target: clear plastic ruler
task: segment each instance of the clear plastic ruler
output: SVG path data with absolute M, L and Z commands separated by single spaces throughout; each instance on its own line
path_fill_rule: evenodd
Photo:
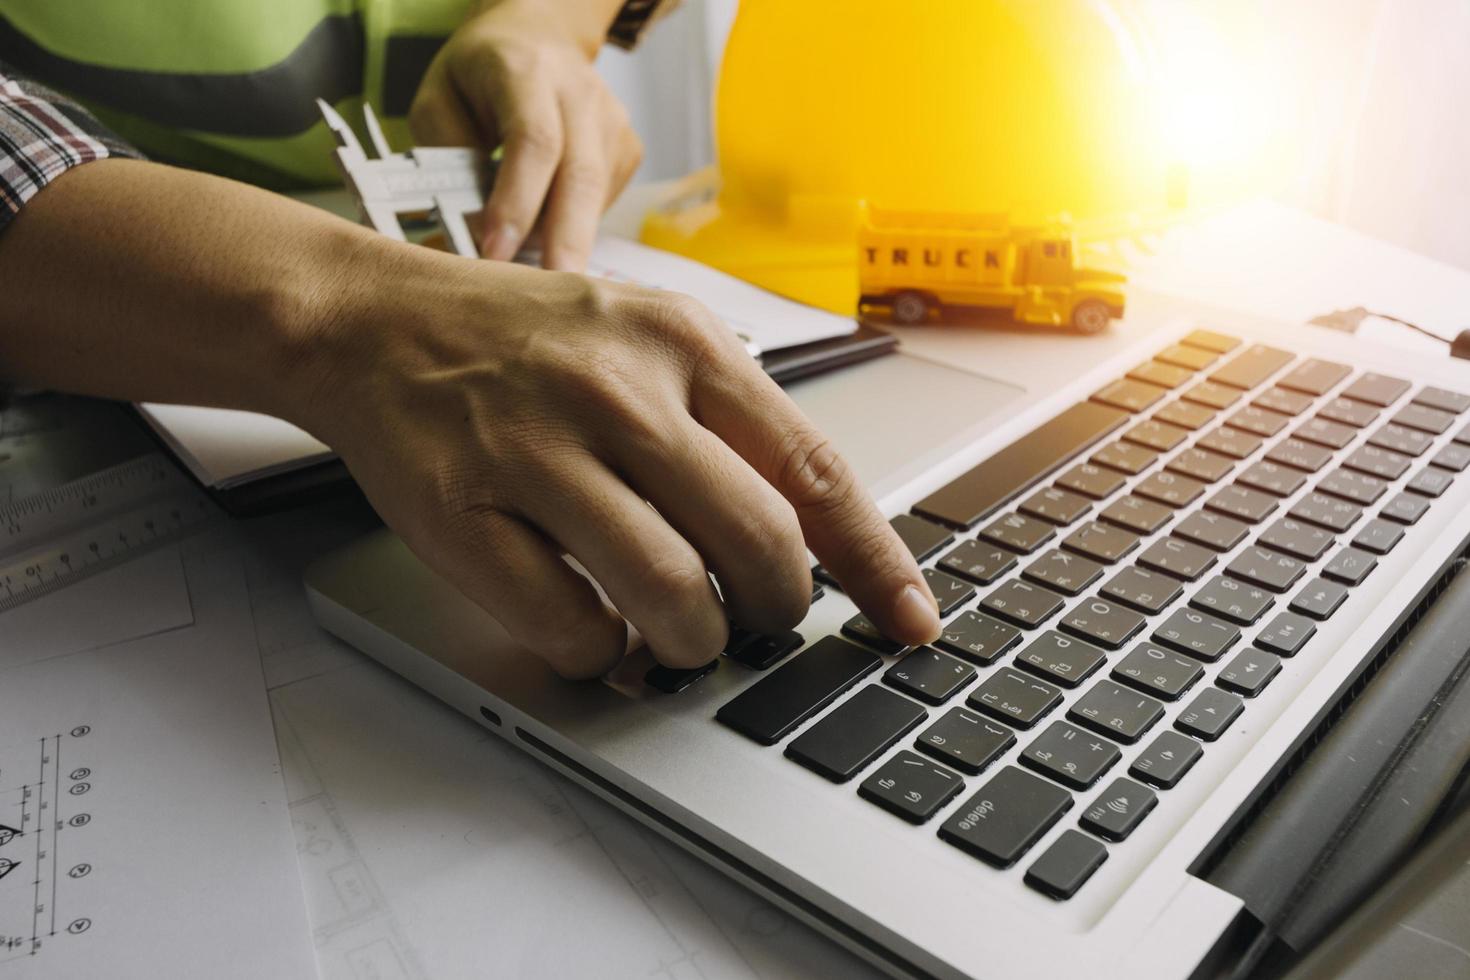
M 167 458 L 155 452 L 42 492 L 0 508 L 0 614 L 190 532 L 219 517 L 218 509 Z

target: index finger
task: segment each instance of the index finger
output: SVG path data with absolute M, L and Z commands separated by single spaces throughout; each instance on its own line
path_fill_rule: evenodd
M 722 438 L 794 506 L 808 546 L 846 592 L 885 636 L 910 645 L 936 640 L 941 626 L 936 603 L 913 557 L 829 439 L 809 421 L 784 392 L 741 353 L 744 363 L 731 363 L 728 370 L 706 372 L 696 385 L 693 408 L 700 421 Z
M 505 127 L 502 159 L 484 211 L 486 234 L 481 247 L 482 256 L 506 261 L 512 258 L 535 223 L 562 156 L 564 135 L 561 116 L 554 97 L 548 92 L 527 92 L 518 110 L 520 116 Z

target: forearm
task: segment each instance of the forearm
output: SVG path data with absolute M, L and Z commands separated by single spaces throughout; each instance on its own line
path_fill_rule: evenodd
M 303 376 L 329 351 L 320 330 L 348 294 L 355 256 L 383 249 L 382 238 L 324 212 L 242 184 L 158 165 L 105 159 L 69 172 L 32 200 L 0 238 L 0 375 L 10 381 L 111 398 L 181 402 L 265 411 L 290 417 L 310 379 Z

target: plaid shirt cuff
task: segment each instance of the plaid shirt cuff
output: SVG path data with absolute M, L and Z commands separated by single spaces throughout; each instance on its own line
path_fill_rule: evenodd
M 0 232 L 35 194 L 70 168 L 94 160 L 110 157 L 141 158 L 141 154 L 113 135 L 75 103 L 36 84 L 21 80 L 0 65 Z

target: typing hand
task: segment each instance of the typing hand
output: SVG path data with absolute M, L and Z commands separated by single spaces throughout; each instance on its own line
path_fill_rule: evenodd
M 386 286 L 325 344 L 350 351 L 311 403 L 305 422 L 340 453 L 383 517 L 419 556 L 491 613 L 513 637 L 567 676 L 596 676 L 612 668 L 625 651 L 627 621 L 636 626 L 659 661 L 675 667 L 697 666 L 717 655 L 727 639 L 727 618 L 761 633 L 789 629 L 805 617 L 811 589 L 807 544 L 878 627 L 903 643 L 926 643 L 940 632 L 935 604 L 916 564 L 838 454 L 779 388 L 759 370 L 728 327 L 689 297 L 581 277 L 408 250 L 410 270 L 379 272 Z M 573 556 L 602 586 L 616 611 L 561 556 Z M 421 262 L 435 262 L 432 276 L 424 277 Z
M 482 256 L 508 261 L 536 226 L 541 231 L 543 263 L 549 269 L 584 271 L 601 213 L 621 190 L 641 162 L 642 148 L 624 110 L 591 65 L 607 23 L 586 24 L 589 5 L 503 0 L 464 23 L 433 59 L 412 105 L 408 122 L 419 143 L 494 148 L 503 143 L 504 155 L 483 216 Z

